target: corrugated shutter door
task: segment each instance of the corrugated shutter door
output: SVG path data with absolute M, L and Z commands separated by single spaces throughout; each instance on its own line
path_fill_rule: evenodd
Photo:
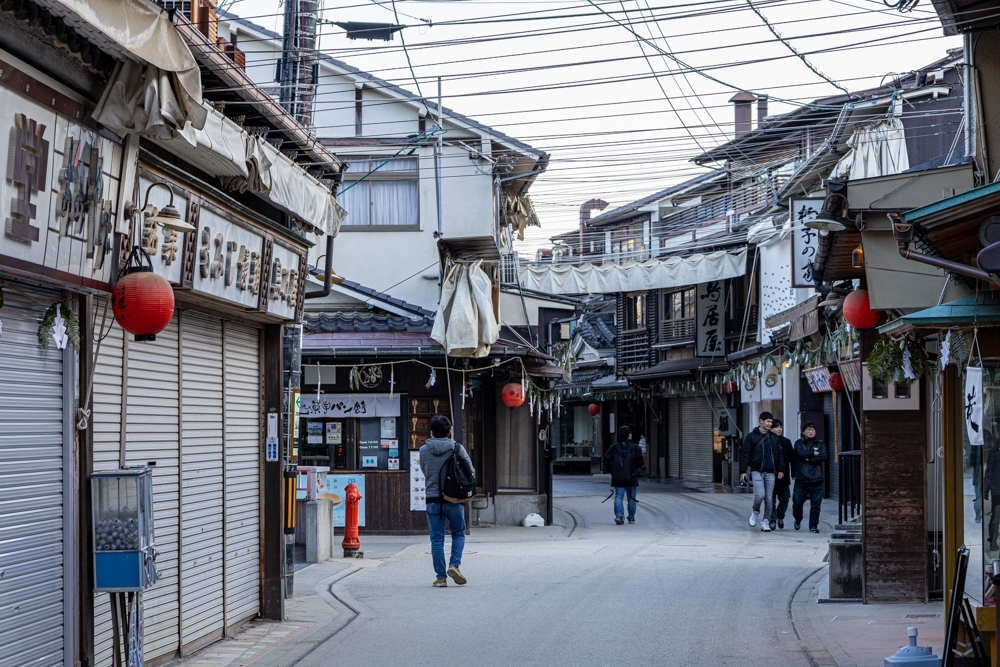
M 0 572 L 4 573 L 0 593 L 0 666 L 64 665 L 64 563 L 63 550 L 64 420 L 63 353 L 52 346 L 47 352 L 39 346 L 37 331 L 46 307 L 59 295 L 19 286 L 16 291 L 10 287 L 4 290 L 6 304 L 0 312 L 4 331 L 0 339 Z
M 680 477 L 680 466 L 681 458 L 679 420 L 679 398 L 669 398 L 668 401 L 668 472 L 669 476 L 676 479 Z
M 229 626 L 256 615 L 260 608 L 260 494 L 262 435 L 261 430 L 261 384 L 259 352 L 259 331 L 253 328 L 226 322 L 224 328 L 225 410 L 225 592 L 226 618 Z
M 179 516 L 179 423 L 178 321 L 176 315 L 164 330 L 151 342 L 129 341 L 128 350 L 126 444 L 126 464 L 133 465 L 155 463 L 153 471 L 154 537 L 158 553 L 156 561 L 159 577 L 158 583 L 143 594 L 144 612 L 144 647 L 146 660 L 176 653 L 179 643 L 178 585 L 179 581 L 178 541 Z
M 186 647 L 208 636 L 221 636 L 225 628 L 223 586 L 223 492 L 224 488 L 223 425 L 219 417 L 223 414 L 223 363 L 222 322 L 218 319 L 186 311 L 180 315 L 181 389 L 181 449 L 180 594 L 181 646 Z
M 105 336 L 102 341 L 95 368 L 90 425 L 93 439 L 93 466 L 95 471 L 112 470 L 117 469 L 121 436 L 123 353 L 124 332 L 115 322 L 109 306 L 104 316 L 104 299 L 97 299 L 95 328 L 101 326 L 103 315 Z M 112 623 L 108 593 L 97 593 L 95 597 L 95 665 L 112 665 Z
M 715 417 L 713 407 L 704 397 L 682 397 L 680 401 L 680 413 L 683 417 L 680 424 L 681 436 L 682 475 L 685 480 L 711 483 L 713 479 L 713 430 Z

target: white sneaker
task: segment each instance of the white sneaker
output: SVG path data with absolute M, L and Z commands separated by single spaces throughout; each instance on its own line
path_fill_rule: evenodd
M 749 525 L 752 527 L 756 526 L 759 513 L 759 511 L 754 511 L 751 515 L 749 519 Z
M 765 532 L 771 532 L 771 529 L 770 524 L 768 519 L 764 519 L 762 522 L 762 531 Z

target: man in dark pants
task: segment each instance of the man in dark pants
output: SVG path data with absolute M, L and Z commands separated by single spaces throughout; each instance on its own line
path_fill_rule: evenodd
M 783 426 L 781 420 L 773 418 L 771 431 L 777 438 L 783 453 L 784 462 L 783 477 L 775 480 L 775 494 L 774 507 L 770 519 L 770 523 L 772 527 L 776 525 L 778 529 L 783 529 L 785 515 L 789 504 L 791 481 L 796 476 L 797 468 L 793 445 L 788 438 L 783 437 Z
M 823 464 L 827 459 L 827 449 L 825 444 L 816 438 L 816 430 L 814 422 L 808 421 L 803 424 L 802 437 L 796 441 L 794 448 L 798 467 L 793 499 L 793 508 L 794 528 L 799 531 L 802 521 L 805 498 L 809 497 L 810 505 L 809 532 L 820 533 L 818 528 L 824 484 Z
M 624 498 L 627 493 L 628 523 L 635 524 L 636 500 L 636 495 L 638 483 L 638 471 L 645 466 L 643 455 L 639 446 L 632 442 L 631 429 L 627 426 L 622 426 L 618 431 L 618 441 L 604 454 L 604 464 L 611 473 L 612 477 L 612 485 L 615 497 L 614 501 L 615 523 L 619 525 L 624 524 Z

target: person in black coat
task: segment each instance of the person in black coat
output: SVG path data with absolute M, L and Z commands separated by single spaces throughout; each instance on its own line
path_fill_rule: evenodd
M 618 431 L 618 441 L 608 449 L 603 458 L 606 469 L 611 472 L 615 498 L 614 503 L 615 523 L 619 525 L 624 524 L 624 495 L 628 493 L 628 524 L 634 524 L 637 503 L 636 496 L 638 484 L 638 473 L 645 465 L 644 457 L 640 448 L 632 440 L 631 429 L 627 426 L 622 426 Z
M 791 441 L 783 435 L 783 425 L 780 419 L 773 419 L 771 432 L 779 441 L 785 463 L 781 470 L 783 477 L 775 481 L 775 494 L 774 509 L 771 515 L 771 527 L 775 526 L 779 529 L 784 529 L 784 520 L 790 498 L 791 480 L 795 478 L 797 468 L 794 448 Z
M 801 439 L 796 441 L 794 448 L 798 467 L 793 499 L 794 530 L 800 530 L 804 505 L 807 496 L 810 502 L 809 530 L 814 533 L 819 533 L 818 527 L 825 480 L 823 465 L 827 460 L 827 448 L 824 442 L 816 438 L 816 430 L 814 422 L 808 421 L 803 424 Z

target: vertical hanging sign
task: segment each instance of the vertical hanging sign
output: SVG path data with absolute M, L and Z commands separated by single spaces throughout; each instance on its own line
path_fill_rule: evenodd
M 824 198 L 802 198 L 790 200 L 790 223 L 793 228 L 792 237 L 792 287 L 803 287 L 810 288 L 814 287 L 813 276 L 813 262 L 819 248 L 819 235 L 817 230 L 803 227 L 804 223 L 815 220 L 824 203 Z
M 982 446 L 984 442 L 982 422 L 983 411 L 982 404 L 982 368 L 969 366 L 966 370 L 966 378 L 964 398 L 965 420 L 970 446 Z
M 697 346 L 696 355 L 700 357 L 724 356 L 724 302 L 722 284 L 721 280 L 698 284 L 696 295 L 697 331 L 696 340 Z

